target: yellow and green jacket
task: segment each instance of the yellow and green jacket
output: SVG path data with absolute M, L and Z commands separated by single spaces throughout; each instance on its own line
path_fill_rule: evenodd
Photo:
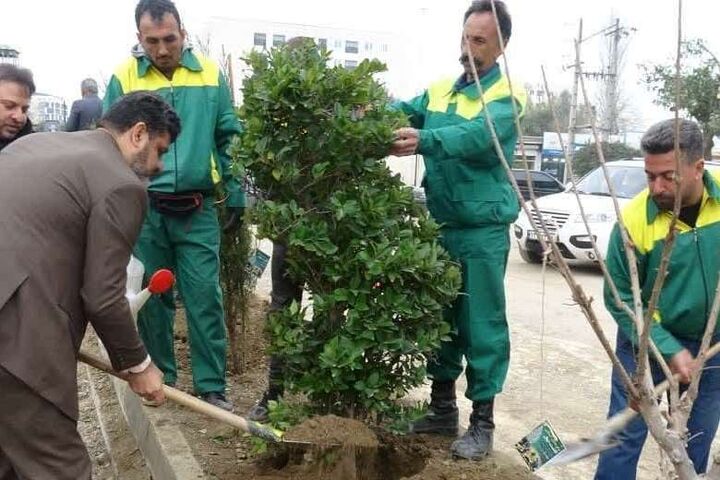
M 705 187 L 695 229 L 678 220 L 677 226 L 679 230 L 672 252 L 668 271 L 653 318 L 651 337 L 664 357 L 669 358 L 683 349 L 677 338 L 698 340 L 702 338 L 720 274 L 720 183 L 706 170 L 703 177 Z M 622 216 L 633 244 L 637 260 L 643 307 L 647 308 L 661 259 L 665 236 L 668 232 L 673 212 L 659 210 L 646 189 L 633 199 L 623 209 Z M 609 272 L 617 287 L 622 301 L 632 309 L 633 302 L 629 270 L 619 228 L 616 224 L 610 238 L 606 262 Z M 604 296 L 606 307 L 618 324 L 622 332 L 635 343 L 637 338 L 634 322 L 615 302 L 606 282 Z
M 421 95 L 407 102 L 401 102 L 396 105 L 408 115 L 411 125 L 419 131 L 419 153 L 423 155 L 426 169 L 423 181 L 428 209 L 437 221 L 449 228 L 465 228 L 491 224 L 509 224 L 517 218 L 519 205 L 496 151 L 486 121 L 480 94 L 475 84 L 449 78 L 434 83 Z M 517 111 L 523 116 L 526 103 L 526 95 L 521 85 L 513 84 L 513 96 L 507 79 L 496 64 L 480 78 L 484 98 L 506 158 L 512 160 L 517 137 L 512 102 L 516 101 Z
M 164 170 L 152 179 L 148 190 L 159 192 L 172 193 L 195 191 L 209 192 L 223 179 L 228 196 L 227 205 L 233 207 L 245 206 L 244 194 L 230 167 L 230 160 L 226 152 L 234 135 L 241 133 L 240 125 L 234 111 L 228 86 L 217 65 L 205 57 L 194 54 L 190 48 L 184 48 L 179 66 L 170 81 L 155 67 L 141 49 L 137 47 L 133 50 L 133 56 L 117 69 L 109 82 L 104 100 L 105 111 L 121 96 L 132 91 L 143 90 L 153 91 L 161 96 L 173 107 L 180 117 L 182 130 L 178 138 L 162 158 Z

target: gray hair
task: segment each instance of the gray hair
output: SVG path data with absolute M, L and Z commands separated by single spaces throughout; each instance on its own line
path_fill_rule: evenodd
M 98 92 L 98 86 L 95 80 L 91 78 L 85 78 L 81 83 L 81 91 L 93 94 L 97 94 Z
M 675 119 L 669 119 L 657 123 L 651 126 L 643 136 L 641 140 L 641 148 L 645 154 L 663 154 L 673 151 L 675 147 L 675 136 L 676 128 Z M 684 162 L 690 164 L 704 157 L 704 147 L 703 134 L 697 123 L 686 119 L 679 119 L 679 149 Z

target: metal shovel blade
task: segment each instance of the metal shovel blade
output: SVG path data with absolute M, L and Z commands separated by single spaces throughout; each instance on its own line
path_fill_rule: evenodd
M 546 464 L 555 466 L 564 465 L 580 460 L 589 456 L 598 454 L 619 444 L 618 434 L 624 430 L 626 426 L 638 416 L 637 412 L 629 408 L 627 408 L 614 416 L 607 421 L 600 432 L 590 438 L 583 438 L 578 442 L 566 443 L 566 449 Z
M 570 443 L 566 443 L 566 449 L 546 463 L 546 466 L 559 466 L 564 465 L 578 461 L 590 456 L 598 454 L 619 444 L 617 441 L 605 442 L 599 442 L 598 439 L 582 439 L 578 442 Z

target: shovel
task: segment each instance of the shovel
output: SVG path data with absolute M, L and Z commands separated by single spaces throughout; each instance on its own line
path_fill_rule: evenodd
M 274 443 L 306 443 L 302 442 L 287 441 L 282 438 L 283 432 L 246 419 L 203 401 L 191 395 L 167 385 L 163 385 L 163 390 L 166 398 L 193 411 L 203 414 L 255 436 Z M 97 369 L 116 377 L 124 380 L 123 376 L 114 370 L 104 361 L 96 356 L 85 351 L 81 350 L 78 355 L 79 360 Z
M 547 466 L 556 466 L 565 465 L 583 459 L 619 445 L 617 435 L 631 422 L 640 414 L 638 412 L 628 407 L 609 419 L 600 432 L 590 438 L 584 438 L 577 442 L 566 444 L 566 449 L 545 464 Z M 666 380 L 654 387 L 654 395 L 659 396 L 666 392 L 670 386 L 669 380 Z M 706 357 L 708 359 L 720 352 L 720 343 L 717 343 L 707 350 Z

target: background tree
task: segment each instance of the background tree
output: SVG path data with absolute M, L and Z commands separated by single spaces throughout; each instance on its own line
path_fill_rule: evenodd
M 382 161 L 392 143 L 395 129 L 406 122 L 402 114 L 389 108 L 386 91 L 372 76 L 385 68 L 378 60 L 361 62 L 355 69 L 328 66 L 329 54 L 307 41 L 298 46 L 274 48 L 270 53 L 252 52 L 247 60 L 254 74 L 244 81 L 241 115 L 245 122 L 245 131 L 232 150 L 239 164 L 250 172 L 257 186 L 266 194 L 252 215 L 258 225 L 258 235 L 286 245 L 290 277 L 305 284 L 312 297 L 312 312 L 296 303 L 270 316 L 271 350 L 284 359 L 285 382 L 289 390 L 304 392 L 317 410 L 359 417 L 392 410 L 394 400 L 425 380 L 424 361 L 449 331 L 441 310 L 455 298 L 460 286 L 460 271 L 437 242 L 438 226 L 413 201 L 412 192 Z
M 544 132 L 555 132 L 556 130 L 549 104 L 545 101 L 535 101 L 529 100 L 523 122 L 523 135 L 542 136 Z M 569 121 L 570 108 L 572 99 L 571 93 L 566 89 L 558 93 L 553 95 L 553 101 L 560 126 L 563 128 L 563 132 L 566 132 Z M 586 108 L 579 106 L 577 113 L 577 121 L 578 125 L 584 125 L 589 123 L 590 116 Z
M 248 307 L 254 287 L 255 278 L 248 267 L 248 263 L 252 250 L 252 235 L 248 227 L 248 223 L 244 221 L 242 227 L 221 233 L 220 266 L 220 282 L 223 293 L 223 300 L 226 326 L 228 334 L 228 346 L 229 368 L 232 372 L 240 374 L 245 370 L 246 336 L 246 329 L 248 321 Z M 228 84 L 233 102 L 235 105 L 235 90 L 233 80 L 231 59 L 222 45 L 218 65 Z M 228 216 L 225 200 L 227 196 L 221 184 L 215 192 L 217 209 L 220 225 L 224 225 Z M 208 34 L 203 37 L 195 36 L 195 48 L 208 58 L 212 57 L 212 36 Z M 234 170 L 240 170 L 236 165 Z
M 720 133 L 720 101 L 717 96 L 720 91 L 720 64 L 717 59 L 708 49 L 702 39 L 697 39 L 683 42 L 682 48 L 684 60 L 680 75 L 680 92 L 676 106 L 675 81 L 676 76 L 674 63 L 644 65 L 644 80 L 657 96 L 655 103 L 670 109 L 678 108 L 698 122 L 701 126 L 705 136 L 705 158 L 710 160 L 714 136 Z
M 576 176 L 579 177 L 587 173 L 600 165 L 596 143 L 591 143 L 577 150 L 574 157 L 573 169 Z M 641 156 L 641 151 L 618 142 L 601 142 L 601 146 L 603 153 L 603 158 L 608 161 L 631 158 Z

